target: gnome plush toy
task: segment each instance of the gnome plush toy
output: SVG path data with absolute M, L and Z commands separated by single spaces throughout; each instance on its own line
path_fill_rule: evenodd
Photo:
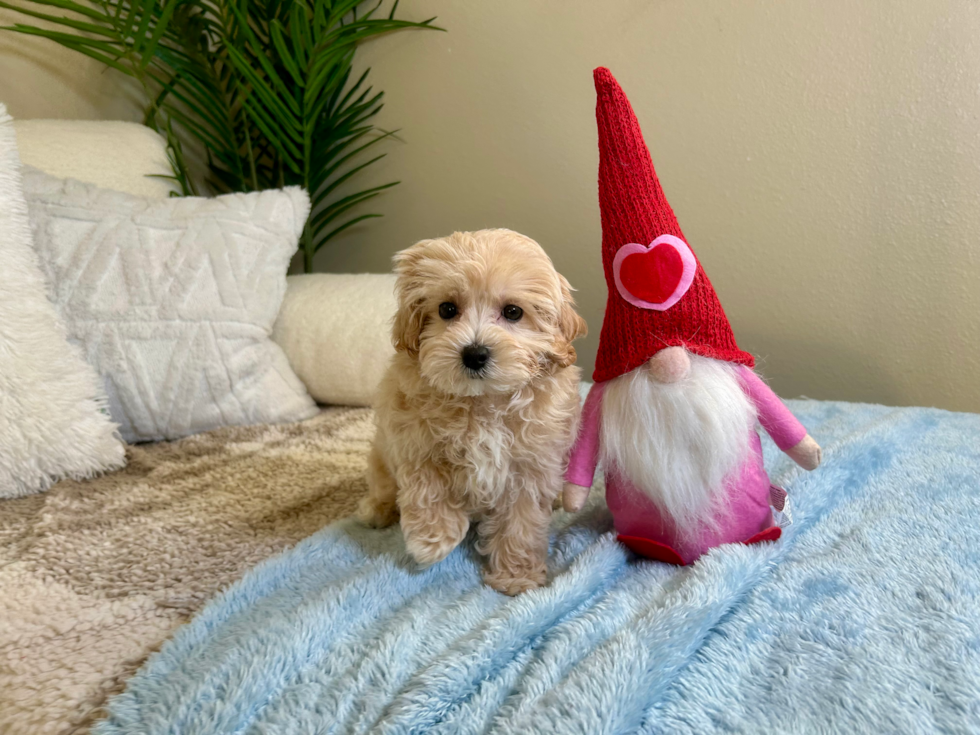
M 764 468 L 757 422 L 768 432 L 778 447 L 806 470 L 816 469 L 821 459 L 820 446 L 753 370 L 754 358 L 739 348 L 713 286 L 682 232 L 662 190 L 632 107 L 610 71 L 601 67 L 594 72 L 600 157 L 599 194 L 602 225 L 602 262 L 609 292 L 592 387 L 585 403 L 580 429 L 571 454 L 562 503 L 573 512 L 583 506 L 599 460 L 603 461 L 606 477 L 606 498 L 620 540 L 638 554 L 674 564 L 690 564 L 712 547 L 731 542 L 753 543 L 780 538 L 772 510 L 782 511 L 786 493 L 772 485 Z

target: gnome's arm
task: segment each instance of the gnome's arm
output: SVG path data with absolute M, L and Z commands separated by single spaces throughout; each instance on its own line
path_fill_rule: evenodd
M 743 366 L 739 371 L 739 377 L 743 390 L 757 408 L 760 423 L 778 447 L 804 469 L 813 470 L 820 464 L 822 457 L 821 448 L 786 406 L 752 369 Z
M 573 512 L 580 510 L 586 500 L 593 481 L 599 455 L 599 421 L 603 383 L 595 383 L 591 388 L 584 404 L 579 431 L 571 451 L 568 468 L 565 476 L 566 482 L 563 494 L 563 506 L 566 511 Z

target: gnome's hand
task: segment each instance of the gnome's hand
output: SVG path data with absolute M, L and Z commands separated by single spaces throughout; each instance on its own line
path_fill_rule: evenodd
M 822 458 L 822 449 L 808 433 L 797 445 L 786 451 L 787 455 L 793 459 L 800 466 L 809 471 L 816 469 L 820 465 Z
M 563 489 L 562 500 L 563 507 L 566 512 L 577 512 L 583 507 L 590 493 L 590 488 L 584 487 L 570 482 L 566 482 Z

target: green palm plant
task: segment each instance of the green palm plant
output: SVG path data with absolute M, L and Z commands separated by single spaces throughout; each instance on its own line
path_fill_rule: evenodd
M 355 224 L 381 214 L 359 212 L 358 207 L 399 182 L 350 191 L 351 177 L 384 157 L 374 146 L 398 132 L 378 130 L 370 121 L 381 110 L 383 93 L 365 85 L 369 70 L 352 77 L 354 51 L 362 41 L 400 29 L 438 29 L 430 19 L 418 23 L 396 19 L 397 0 L 387 14 L 380 14 L 381 1 L 362 12 L 364 0 L 19 0 L 0 0 L 0 5 L 44 24 L 16 23 L 3 29 L 43 37 L 101 62 L 137 80 L 147 98 L 144 123 L 166 136 L 174 178 L 184 196 L 198 193 L 185 156 L 185 142 L 206 151 L 207 185 L 216 193 L 301 185 L 310 192 L 313 207 L 301 241 L 306 272 L 312 271 L 313 255 L 334 237 Z

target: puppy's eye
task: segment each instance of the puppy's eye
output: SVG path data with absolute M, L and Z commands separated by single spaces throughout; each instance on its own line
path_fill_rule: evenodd
M 439 316 L 445 320 L 452 320 L 458 313 L 457 306 L 451 302 L 444 302 L 439 305 Z
M 515 305 L 511 304 L 505 306 L 502 311 L 504 318 L 510 321 L 515 322 L 519 321 L 523 315 L 523 310 Z

